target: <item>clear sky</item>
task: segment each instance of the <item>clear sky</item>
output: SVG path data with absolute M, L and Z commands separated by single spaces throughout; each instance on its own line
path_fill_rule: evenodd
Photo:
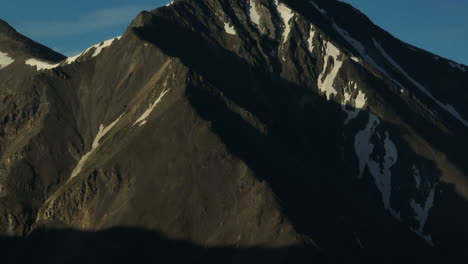
M 400 39 L 416 46 L 463 64 L 468 65 L 468 0 L 395 0 L 391 1 L 381 0 L 344 0 L 357 8 L 367 15 L 376 24 L 385 29 Z
M 1 5 L 0 17 L 6 20 L 21 33 L 62 53 L 69 56 L 77 54 L 90 46 L 110 38 L 121 35 L 133 18 L 142 10 L 149 10 L 167 4 L 171 0 L 42 0 L 16 0 L 10 1 L 4 0 Z M 395 0 L 391 1 L 363 0 L 343 0 L 356 7 L 371 18 L 374 22 L 399 38 L 414 45 L 461 63 L 468 64 L 468 0 Z
M 0 6 L 0 18 L 4 19 L 18 31 L 23 34 L 65 55 L 69 56 L 76 55 L 90 46 L 111 38 L 121 35 L 129 24 L 138 14 L 141 10 L 151 10 L 157 7 L 167 4 L 171 0 L 10 0 L 2 0 Z

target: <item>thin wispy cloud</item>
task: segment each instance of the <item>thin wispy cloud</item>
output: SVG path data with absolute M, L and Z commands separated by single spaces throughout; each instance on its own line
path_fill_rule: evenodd
M 68 36 L 75 36 L 85 34 L 96 31 L 119 25 L 128 24 L 137 14 L 143 10 L 147 10 L 153 8 L 150 6 L 127 6 L 125 7 L 121 7 L 98 10 L 74 19 L 72 18 L 68 20 L 46 21 L 29 21 L 24 23 L 19 26 L 19 30 L 25 34 L 33 38 L 57 37 Z

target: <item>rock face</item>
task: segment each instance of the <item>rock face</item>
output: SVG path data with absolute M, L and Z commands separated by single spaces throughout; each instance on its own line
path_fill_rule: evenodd
M 376 26 L 357 10 L 340 1 L 248 0 L 184 0 L 138 15 L 122 36 L 93 46 L 78 56 L 68 59 L 20 35 L 1 20 L 0 30 L 0 233 L 5 235 L 1 244 L 12 249 L 6 259 L 12 262 L 38 260 L 56 263 L 73 262 L 123 261 L 126 254 L 182 254 L 171 260 L 178 262 L 221 263 L 267 262 L 280 263 L 362 261 L 392 263 L 414 257 L 417 261 L 467 260 L 468 228 L 464 227 L 468 214 L 468 104 L 468 68 L 404 43 Z

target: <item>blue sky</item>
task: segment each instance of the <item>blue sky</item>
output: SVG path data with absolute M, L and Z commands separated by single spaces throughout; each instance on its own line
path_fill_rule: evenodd
M 35 0 L 15 0 L 13 1 L 3 1 L 0 10 L 0 16 L 22 33 L 33 39 L 69 56 L 77 54 L 90 46 L 110 38 L 121 35 L 133 18 L 142 10 L 149 10 L 167 4 L 171 0 L 82 0 L 78 1 L 56 0 L 39 1 Z M 365 0 L 343 0 L 356 7 L 371 18 L 374 22 L 399 38 L 414 45 L 461 63 L 468 64 L 468 0 L 399 0 L 387 1 Z
M 367 15 L 376 24 L 385 29 L 400 39 L 416 46 L 463 64 L 468 65 L 468 0 L 398 0 L 388 1 L 366 0 L 344 0 L 357 8 Z
M 0 11 L 0 18 L 5 20 L 21 33 L 51 48 L 68 56 L 77 54 L 89 47 L 102 41 L 122 34 L 131 21 L 135 18 L 138 13 L 143 10 L 151 10 L 157 7 L 167 4 L 170 0 L 80 0 L 76 1 L 68 0 L 14 0 L 12 1 L 2 1 Z

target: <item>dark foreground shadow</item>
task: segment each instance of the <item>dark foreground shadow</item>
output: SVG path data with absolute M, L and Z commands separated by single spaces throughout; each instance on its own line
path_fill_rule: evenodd
M 36 230 L 27 238 L 0 237 L 1 263 L 10 264 L 29 263 L 66 264 L 77 263 L 83 264 L 88 263 L 164 263 L 250 263 L 328 263 L 319 253 L 310 248 L 291 247 L 287 248 L 244 248 L 222 247 L 207 248 L 185 241 L 166 239 L 157 232 L 138 228 L 115 228 L 104 231 L 90 232 L 71 230 Z

